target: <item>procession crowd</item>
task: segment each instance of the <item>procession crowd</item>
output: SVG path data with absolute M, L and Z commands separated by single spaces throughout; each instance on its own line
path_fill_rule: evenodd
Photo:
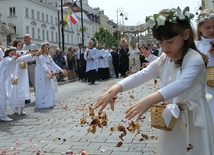
M 0 68 L 2 85 L 0 89 L 1 91 L 2 103 L 0 107 L 1 121 L 13 121 L 6 114 L 7 107 L 10 106 L 15 114 L 27 115 L 24 109 L 25 104 L 31 103 L 30 92 L 30 87 L 33 87 L 35 95 L 35 104 L 37 108 L 53 108 L 57 103 L 55 93 L 57 90 L 57 82 L 75 79 L 79 79 L 80 81 L 87 82 L 90 84 L 95 84 L 95 81 L 100 81 L 112 78 L 125 77 L 138 71 L 148 62 L 142 54 L 140 54 L 140 48 L 146 46 L 141 40 L 139 44 L 132 38 L 130 42 L 130 47 L 125 39 L 122 40 L 118 47 L 112 47 L 108 46 L 104 47 L 101 42 L 96 46 L 93 42 L 89 42 L 87 47 L 79 43 L 79 49 L 75 49 L 70 46 L 66 52 L 57 47 L 54 52 L 50 52 L 50 42 L 42 42 L 40 48 L 32 42 L 31 35 L 26 33 L 23 40 L 16 40 L 6 48 L 1 46 L 0 51 L 1 55 Z M 159 57 L 160 49 L 157 44 L 153 46 L 149 45 L 148 51 L 149 51 Z

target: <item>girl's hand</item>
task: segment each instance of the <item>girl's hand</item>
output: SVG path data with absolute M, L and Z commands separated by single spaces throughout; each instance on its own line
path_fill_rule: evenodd
M 59 71 L 63 74 L 63 75 L 68 76 L 68 71 L 64 70 Z
M 140 50 L 141 51 L 140 55 L 143 55 L 146 59 L 150 54 L 150 53 L 145 47 L 141 47 Z
M 117 97 L 116 97 L 118 93 L 122 91 L 122 87 L 118 84 L 116 84 L 107 91 L 100 97 L 98 99 L 96 103 L 94 108 L 97 109 L 99 106 L 100 108 L 99 112 L 100 111 L 104 111 L 102 110 L 108 105 L 106 104 L 110 104 L 110 107 L 113 112 L 114 110 L 114 104 Z
M 130 120 L 136 116 L 137 116 L 137 120 L 136 118 L 137 122 L 142 116 L 150 107 L 149 105 L 151 104 L 147 103 L 146 103 L 142 100 L 141 100 L 138 102 L 134 105 L 133 105 L 125 112 L 126 114 L 125 118 L 129 120 Z
M 14 60 L 16 60 L 20 57 L 18 53 L 17 52 L 14 56 Z
M 127 118 L 129 120 L 135 117 L 136 116 L 137 116 L 137 120 L 136 118 L 137 122 L 145 112 L 153 105 L 160 102 L 164 101 L 164 99 L 160 93 L 159 92 L 155 92 L 155 93 L 149 95 L 139 101 L 134 105 L 133 105 L 126 111 L 126 115 L 125 118 Z

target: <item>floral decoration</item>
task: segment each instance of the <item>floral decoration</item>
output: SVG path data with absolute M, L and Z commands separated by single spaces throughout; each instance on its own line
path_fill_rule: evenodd
M 146 17 L 146 22 L 151 30 L 154 26 L 156 29 L 160 26 L 164 26 L 166 22 L 167 21 L 171 23 L 177 23 L 177 20 L 185 20 L 189 22 L 190 22 L 190 20 L 195 16 L 191 13 L 189 13 L 189 7 L 187 7 L 183 10 L 182 10 L 178 7 L 174 13 L 172 10 L 171 10 L 167 16 L 164 16 L 159 14 L 155 14 L 151 16 Z

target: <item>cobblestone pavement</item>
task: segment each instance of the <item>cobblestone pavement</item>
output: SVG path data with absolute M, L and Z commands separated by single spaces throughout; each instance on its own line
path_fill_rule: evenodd
M 96 155 L 154 155 L 157 147 L 158 131 L 150 127 L 149 118 L 149 112 L 143 115 L 146 117 L 140 123 L 140 134 L 132 133 L 127 131 L 127 135 L 123 137 L 124 142 L 118 137 L 122 132 L 116 131 L 111 133 L 109 129 L 117 126 L 120 124 L 126 127 L 128 126 L 128 122 L 124 118 L 124 112 L 130 105 L 135 103 L 141 98 L 156 90 L 153 80 L 132 90 L 119 94 L 115 107 L 115 111 L 111 111 L 107 107 L 106 112 L 108 116 L 108 126 L 101 128 L 97 128 L 96 133 L 88 133 L 87 129 L 89 128 L 89 124 L 80 125 L 80 119 L 84 114 L 88 115 L 89 113 L 87 109 L 89 105 L 95 103 L 96 99 L 106 90 L 120 79 L 111 79 L 111 80 L 99 82 L 93 85 L 78 81 L 63 84 L 58 86 L 57 98 L 59 103 L 58 106 L 52 109 L 36 109 L 34 102 L 26 105 L 26 109 L 27 115 L 24 116 L 12 114 L 11 108 L 8 108 L 8 113 L 10 117 L 14 118 L 14 122 L 0 122 L 0 154 L 9 154 L 29 155 L 33 154 L 38 155 L 58 155 L 69 154 L 68 150 L 72 150 L 75 155 L 80 153 L 83 149 L 87 154 Z M 141 133 L 148 135 L 148 139 L 142 140 Z M 115 147 L 120 140 L 123 144 L 119 147 Z M 34 99 L 34 93 L 31 93 L 33 101 Z M 90 122 L 90 117 L 87 117 L 88 122 Z

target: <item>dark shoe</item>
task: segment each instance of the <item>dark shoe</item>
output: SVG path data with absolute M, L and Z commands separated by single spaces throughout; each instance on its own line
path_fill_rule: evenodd
M 31 103 L 31 100 L 29 99 L 27 100 L 25 100 L 25 104 L 27 104 Z

